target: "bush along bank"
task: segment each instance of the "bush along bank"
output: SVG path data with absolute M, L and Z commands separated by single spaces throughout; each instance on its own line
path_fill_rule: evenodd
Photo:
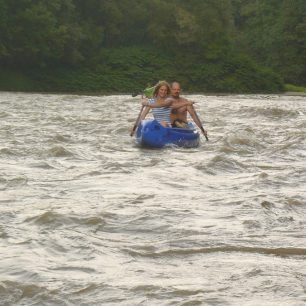
M 43 68 L 26 69 L 22 71 L 8 69 L 0 71 L 0 89 L 11 91 L 65 92 L 120 93 L 128 93 L 142 90 L 148 82 L 152 84 L 162 79 L 170 82 L 174 80 L 180 81 L 185 91 L 192 92 L 247 93 L 275 93 L 284 91 L 284 85 L 281 77 L 270 69 L 258 65 L 248 58 L 242 55 L 232 54 L 211 59 L 197 57 L 183 60 L 185 55 L 166 54 L 151 49 L 131 47 L 111 49 L 103 49 L 97 57 L 87 61 L 86 65 L 77 67 L 58 65 L 47 66 Z
M 285 87 L 285 91 L 290 92 L 302 93 L 306 93 L 306 87 L 293 85 L 291 84 L 286 84 Z

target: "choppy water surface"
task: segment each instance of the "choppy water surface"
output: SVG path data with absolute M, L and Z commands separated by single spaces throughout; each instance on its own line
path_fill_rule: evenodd
M 0 93 L 0 301 L 1 305 L 306 305 L 306 168 L 305 163 L 306 97 L 253 95 L 249 96 L 215 96 L 193 95 L 188 97 L 197 102 L 196 108 L 209 133 L 209 143 L 202 139 L 201 147 L 194 149 L 167 148 L 160 151 L 138 148 L 128 134 L 140 110 L 140 99 L 127 96 L 91 96 Z

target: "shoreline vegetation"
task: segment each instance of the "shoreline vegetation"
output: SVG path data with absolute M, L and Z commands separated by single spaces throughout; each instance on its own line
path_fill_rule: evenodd
M 90 92 L 117 93 L 141 91 L 150 83 L 155 84 L 158 80 L 179 81 L 185 92 L 250 93 L 282 93 L 286 91 L 305 92 L 306 80 L 306 24 L 304 16 L 306 9 L 306 1 L 294 0 L 282 0 L 276 1 L 266 0 L 252 1 L 230 0 L 215 1 L 147 0 L 120 0 L 98 1 L 62 0 L 50 1 L 21 0 L 0 0 L 0 91 L 48 92 Z
M 285 87 L 285 92 L 289 94 L 290 93 L 297 95 L 306 95 L 306 87 L 293 85 L 291 84 L 286 84 Z
M 61 73 L 57 78 L 57 72 L 49 72 L 43 71 L 43 76 L 37 78 L 35 74 L 30 76 L 26 73 L 18 71 L 6 70 L 0 70 L 0 91 L 5 92 L 22 92 L 29 93 L 64 94 L 93 95 L 111 95 L 122 94 L 131 95 L 135 93 L 141 93 L 146 86 L 145 82 L 142 81 L 136 84 L 129 84 L 120 89 L 123 80 L 121 77 L 121 83 L 117 87 L 115 83 L 108 87 L 103 84 L 98 84 L 100 78 L 107 78 L 107 76 L 98 74 L 96 75 L 91 72 L 84 74 L 79 78 L 74 79 L 74 76 L 79 72 L 75 71 L 63 71 L 61 72 L 68 76 L 65 80 Z M 248 90 L 244 91 L 240 90 L 210 90 L 209 88 L 201 89 L 201 86 L 190 89 L 184 90 L 185 94 L 225 95 L 240 94 L 278 94 L 302 96 L 306 96 L 306 87 L 289 84 L 278 83 L 279 87 L 275 90 Z M 88 83 L 88 79 L 94 79 L 97 78 L 97 82 Z M 82 79 L 83 78 L 87 81 L 82 84 Z
M 224 54 L 218 58 L 202 60 L 198 57 L 192 61 L 183 61 L 180 55 L 161 52 L 153 49 L 140 47 L 109 48 L 103 50 L 102 58 L 97 65 L 90 65 L 83 67 L 78 67 L 66 65 L 56 66 L 51 68 L 47 66 L 42 68 L 35 66 L 21 70 L 6 67 L 0 71 L 0 90 L 12 91 L 39 92 L 103 92 L 107 93 L 140 92 L 147 87 L 148 81 L 153 85 L 163 78 L 169 82 L 176 80 L 180 81 L 185 92 L 247 93 L 278 93 L 284 91 L 284 83 L 282 77 L 271 69 L 260 65 L 244 55 L 232 53 L 225 56 Z
M 8 84 L 10 80 L 6 80 L 5 84 L 2 81 L 2 73 L 0 70 L 0 92 L 34 94 L 48 94 L 55 95 L 59 94 L 92 96 L 99 96 L 122 95 L 129 95 L 132 97 L 137 98 L 141 97 L 141 95 L 146 86 L 140 89 L 138 85 L 137 89 L 119 91 L 117 90 L 51 90 L 43 90 L 38 88 L 41 87 L 36 85 L 38 84 L 33 85 L 32 81 L 27 79 L 27 78 L 18 74 L 18 87 L 15 87 L 16 83 Z M 200 95 L 215 96 L 240 95 L 238 94 L 247 95 L 285 95 L 306 96 L 306 87 L 298 86 L 291 84 L 285 84 L 282 91 L 267 91 L 245 92 L 236 92 L 200 90 L 183 90 L 182 95 Z M 3 83 L 8 86 L 2 87 Z

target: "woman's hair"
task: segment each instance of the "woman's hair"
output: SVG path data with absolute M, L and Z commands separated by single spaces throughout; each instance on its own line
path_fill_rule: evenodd
M 156 97 L 160 88 L 163 86 L 166 86 L 167 90 L 167 95 L 170 95 L 171 91 L 170 86 L 168 83 L 169 82 L 163 81 L 159 81 L 155 86 L 155 88 L 153 92 L 153 97 Z

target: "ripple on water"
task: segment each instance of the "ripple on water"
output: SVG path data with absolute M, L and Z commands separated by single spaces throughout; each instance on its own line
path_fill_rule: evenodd
M 51 166 L 48 162 L 42 161 L 41 162 L 37 162 L 31 163 L 30 162 L 29 167 L 37 168 L 46 169 L 55 169 L 55 167 Z
M 0 118 L 6 118 L 12 115 L 8 114 L 10 113 L 3 111 L 5 112 L 0 112 Z
M 256 106 L 252 107 L 248 106 L 249 107 L 244 107 L 240 109 L 241 113 L 244 113 L 251 117 L 256 116 L 263 116 L 268 117 L 268 118 L 273 120 L 277 120 L 285 118 L 295 118 L 299 116 L 300 114 L 298 110 L 294 110 L 286 109 L 280 107 L 274 106 L 266 106 L 268 107 Z
M 70 137 L 71 136 L 67 135 L 56 134 L 55 136 L 51 138 L 51 142 L 59 142 L 66 143 L 70 142 Z
M 261 254 L 283 256 L 306 256 L 306 248 L 289 248 L 284 247 L 274 248 L 258 247 L 254 247 L 234 245 L 223 245 L 225 246 L 207 247 L 200 247 L 178 248 L 170 248 L 167 250 L 160 251 L 155 248 L 148 248 L 141 250 L 143 251 L 132 249 L 125 249 L 125 251 L 134 256 L 146 257 L 155 258 L 165 258 L 175 256 L 179 256 L 184 257 L 188 255 L 193 257 L 199 254 L 221 253 L 226 253 L 230 254 L 235 253 L 240 253 Z
M 3 156 L 11 157 L 18 156 L 18 152 L 16 150 L 8 148 L 3 148 L 1 149 L 0 150 L 0 157 Z
M 33 284 L 25 282 L 4 281 L 0 283 L 1 305 L 5 306 L 16 305 L 41 305 L 45 303 L 41 300 L 47 300 L 49 305 L 67 305 L 64 299 L 58 297 L 59 290 L 49 289 L 46 287 Z
M 269 201 L 265 200 L 266 201 L 261 202 L 261 206 L 265 209 L 270 210 L 274 208 L 275 208 L 275 207 L 274 203 L 273 203 Z
M 50 157 L 71 157 L 75 155 L 70 151 L 64 147 L 62 146 L 55 146 L 51 148 L 47 151 L 47 152 Z
M 0 283 L 0 293 L 2 297 L 1 299 L 3 304 L 1 305 L 11 305 L 15 304 L 22 299 L 23 296 L 28 297 L 32 297 L 36 294 L 40 293 L 42 289 L 35 285 L 26 285 L 15 282 L 9 281 L 5 281 Z
M 241 173 L 245 172 L 248 168 L 248 166 L 237 159 L 232 158 L 225 154 L 220 154 L 215 156 L 207 163 L 198 163 L 195 165 L 195 169 L 203 171 L 209 174 L 216 175 L 220 173 Z
M 292 208 L 293 207 L 299 207 L 304 208 L 302 207 L 306 208 L 306 203 L 305 199 L 304 199 L 300 196 L 296 197 L 292 197 L 286 198 L 286 203 L 288 206 Z
M 4 178 L 0 179 L 0 184 L 5 184 L 5 188 L 18 188 L 24 186 L 28 184 L 28 178 L 24 176 L 19 176 L 21 177 L 8 178 Z
M 154 150 L 137 147 L 128 133 L 140 110 L 140 101 L 127 96 L 95 96 L 0 93 L 0 114 L 2 126 L 0 134 L 0 236 L 3 244 L 0 248 L 0 304 L 9 305 L 171 305 L 247 305 L 303 303 L 305 295 L 305 182 L 305 97 L 298 100 L 267 95 L 215 96 L 198 95 L 189 97 L 198 101 L 197 110 L 209 133 L 210 142 L 203 141 L 197 149 L 169 148 Z
M 247 128 L 247 129 L 237 132 L 231 133 L 230 134 L 225 136 L 223 140 L 223 144 L 220 148 L 220 151 L 226 153 L 234 153 L 240 156 L 242 156 L 246 154 L 252 154 L 257 152 L 263 149 L 264 145 L 263 144 L 251 129 Z
M 104 170 L 104 174 L 109 173 L 113 174 L 114 173 L 131 173 L 132 171 L 131 167 L 129 167 L 133 164 L 129 162 L 124 163 L 118 162 L 109 162 L 104 166 L 105 172 Z
M 25 220 L 26 223 L 32 223 L 44 227 L 49 227 L 54 228 L 72 226 L 79 227 L 77 226 L 93 227 L 91 226 L 98 227 L 103 227 L 106 223 L 103 217 L 95 216 L 81 217 L 78 215 L 72 215 L 62 214 L 51 211 L 48 211 L 33 217 L 30 217 Z
M 5 239 L 9 238 L 9 236 L 7 232 L 2 228 L 0 228 L 0 238 Z
M 261 223 L 257 220 L 247 220 L 243 221 L 243 226 L 248 229 L 251 230 L 257 230 L 262 228 L 262 227 Z

